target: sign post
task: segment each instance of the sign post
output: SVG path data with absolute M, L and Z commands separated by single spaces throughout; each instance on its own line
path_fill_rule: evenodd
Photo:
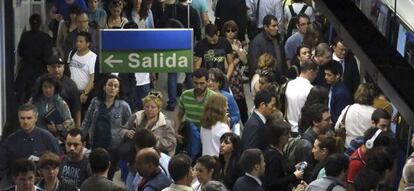
M 100 64 L 101 72 L 105 73 L 112 72 L 126 73 L 145 72 L 192 72 L 193 54 L 193 33 L 192 29 L 109 29 L 109 30 L 100 30 L 101 46 L 101 51 Z

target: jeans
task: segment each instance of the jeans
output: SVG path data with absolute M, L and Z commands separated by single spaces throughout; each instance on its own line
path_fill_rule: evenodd
M 168 98 L 167 105 L 171 107 L 175 107 L 177 102 L 176 97 L 177 99 L 177 73 L 168 73 Z
M 201 154 L 202 149 L 200 133 L 199 129 L 194 123 L 188 122 L 187 122 L 186 126 L 186 130 L 185 137 L 187 140 L 187 144 L 185 147 L 185 149 L 190 157 L 191 157 L 192 161 L 196 161 L 196 160 Z
M 150 91 L 150 84 L 144 84 L 146 85 L 136 86 L 135 91 L 136 89 L 136 102 L 135 106 L 138 111 L 143 109 L 143 104 L 142 99 L 146 96 L 147 96 Z

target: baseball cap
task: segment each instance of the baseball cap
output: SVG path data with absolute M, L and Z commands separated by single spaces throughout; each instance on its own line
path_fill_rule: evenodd
M 49 59 L 47 63 L 47 65 L 60 64 L 67 64 L 62 57 L 56 55 L 52 55 Z

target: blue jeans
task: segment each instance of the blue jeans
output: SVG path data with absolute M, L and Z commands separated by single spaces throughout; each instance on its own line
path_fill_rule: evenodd
M 136 102 L 135 107 L 138 111 L 143 109 L 143 104 L 142 99 L 146 96 L 147 96 L 150 91 L 150 84 L 146 84 L 141 86 L 136 86 L 135 91 L 136 89 Z
M 188 122 L 186 124 L 187 131 L 186 132 L 187 146 L 186 144 L 185 149 L 190 157 L 191 157 L 192 161 L 195 161 L 201 154 L 202 149 L 201 140 L 199 129 L 194 123 Z
M 168 73 L 168 98 L 167 105 L 173 107 L 175 107 L 177 102 L 176 97 L 177 99 L 177 73 Z

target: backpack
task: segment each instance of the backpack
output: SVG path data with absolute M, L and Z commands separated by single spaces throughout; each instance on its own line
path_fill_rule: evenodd
M 336 186 L 340 186 L 344 188 L 345 188 L 345 185 L 344 185 L 336 179 L 334 178 L 328 177 L 324 177 L 327 179 L 332 180 L 332 182 L 326 189 L 326 191 L 332 191 Z
M 305 136 L 299 135 L 297 137 L 289 138 L 288 143 L 284 146 L 283 151 L 284 154 L 288 159 L 290 163 L 295 164 L 299 161 L 296 160 L 295 154 L 295 152 L 297 145 L 301 142 L 299 141 L 304 140 L 310 143 L 311 144 L 313 144 L 312 141 L 309 136 Z
M 295 153 L 296 147 L 300 140 L 301 140 L 301 136 L 300 135 L 298 136 L 293 138 L 289 138 L 288 143 L 284 146 L 283 151 L 284 155 L 288 158 L 289 162 L 293 164 L 296 164 Z
M 304 14 L 306 10 L 309 7 L 306 5 L 304 5 L 298 14 L 295 13 L 293 7 L 293 5 L 289 5 L 289 9 L 291 14 L 291 19 L 289 21 L 286 35 L 289 37 L 297 30 L 296 25 L 298 21 L 298 15 L 300 14 Z
M 286 78 L 286 82 L 280 85 L 276 93 L 277 98 L 278 102 L 278 109 L 283 112 L 285 119 L 286 119 L 287 108 L 286 91 L 288 83 L 292 80 L 288 78 Z

